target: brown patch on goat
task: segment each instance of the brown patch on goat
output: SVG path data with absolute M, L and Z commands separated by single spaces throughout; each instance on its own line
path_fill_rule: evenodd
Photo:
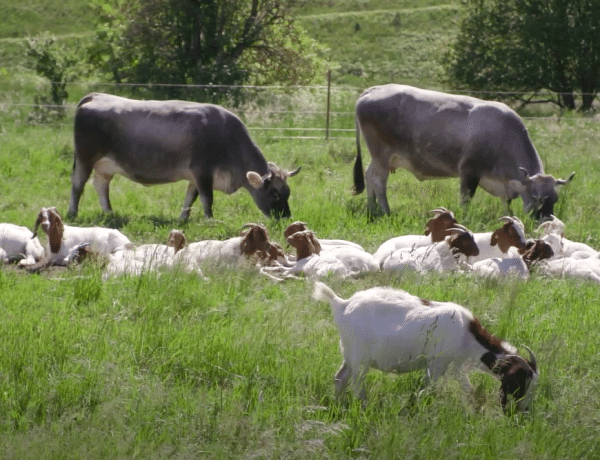
M 185 236 L 182 231 L 173 229 L 169 234 L 168 241 L 167 245 L 173 247 L 175 254 L 182 249 L 187 245 L 187 240 Z
M 41 208 L 34 227 L 34 236 L 36 236 L 38 227 L 40 224 L 47 236 L 50 249 L 52 253 L 59 253 L 62 242 L 64 230 L 64 226 L 60 215 L 55 207 L 50 208 Z
M 469 330 L 473 335 L 477 341 L 479 343 L 485 348 L 491 352 L 495 354 L 504 354 L 509 352 L 505 349 L 502 344 L 503 341 L 490 333 L 480 322 L 477 318 L 473 318 L 470 322 L 469 326 Z
M 280 258 L 286 258 L 285 252 L 282 246 L 275 242 L 270 242 L 266 251 L 262 251 L 258 254 L 265 264 L 271 264 L 276 261 Z
M 427 306 L 431 306 L 432 302 L 430 300 L 422 298 L 419 298 L 422 304 L 422 305 Z
M 431 238 L 433 243 L 443 241 L 450 233 L 446 230 L 455 226 L 458 222 L 450 211 L 442 213 L 432 218 L 426 223 L 426 227 L 425 234 L 427 236 L 431 234 Z
M 453 234 L 449 237 L 446 240 L 452 249 L 454 254 L 461 253 L 468 257 L 471 256 L 475 256 L 479 255 L 479 249 L 471 233 L 465 233 Z
M 525 248 L 526 244 L 523 240 L 522 235 L 515 227 L 513 222 L 506 222 L 503 226 L 492 233 L 491 240 L 491 246 L 498 245 L 498 248 L 504 253 L 506 253 L 512 245 L 519 249 Z
M 552 247 L 547 243 L 539 239 L 528 241 L 524 249 L 519 250 L 519 253 L 526 264 L 529 268 L 536 263 L 542 260 L 551 258 L 554 254 Z
M 266 252 L 269 246 L 268 231 L 263 224 L 247 224 L 249 230 L 240 234 L 243 238 L 240 244 L 241 253 L 249 257 L 258 251 Z
M 287 238 L 287 242 L 297 250 L 297 261 L 308 257 L 313 254 L 320 254 L 321 246 L 314 234 L 311 230 L 303 230 L 305 231 L 295 232 Z
M 300 221 L 296 221 L 288 226 L 284 231 L 284 236 L 286 239 L 293 234 L 300 231 L 308 230 L 308 226 L 303 222 Z

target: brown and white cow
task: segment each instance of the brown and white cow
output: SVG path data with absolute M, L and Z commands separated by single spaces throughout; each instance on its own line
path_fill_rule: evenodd
M 356 104 L 357 157 L 354 168 L 354 185 L 356 193 L 361 193 L 367 187 L 369 212 L 376 212 L 377 202 L 385 213 L 390 214 L 386 193 L 387 177 L 398 168 L 408 169 L 419 180 L 453 177 L 460 177 L 461 203 L 466 204 L 473 196 L 478 186 L 509 203 L 514 198 L 521 196 L 525 210 L 538 218 L 550 217 L 558 197 L 558 186 L 568 183 L 574 174 L 564 181 L 545 174 L 541 160 L 520 117 L 505 104 L 461 95 L 454 95 L 395 84 L 367 88 L 361 95 Z M 360 142 L 361 131 L 371 155 L 371 163 L 363 175 Z
M 247 129 L 238 117 L 224 108 L 216 105 L 181 101 L 139 101 L 102 93 L 90 93 L 78 103 L 74 123 L 74 137 L 75 151 L 72 178 L 72 189 L 69 216 L 77 216 L 79 201 L 84 187 L 92 172 L 95 171 L 93 182 L 98 194 L 102 210 L 112 212 L 109 196 L 109 184 L 114 174 L 120 174 L 145 186 L 187 180 L 189 184 L 180 218 L 187 219 L 193 203 L 200 194 L 205 217 L 212 217 L 213 189 L 230 194 L 242 187 L 247 189 L 262 212 L 268 216 L 287 217 L 291 215 L 288 203 L 290 190 L 285 179 L 298 173 L 299 168 L 292 172 L 282 170 L 265 159 L 257 145 L 251 139 Z

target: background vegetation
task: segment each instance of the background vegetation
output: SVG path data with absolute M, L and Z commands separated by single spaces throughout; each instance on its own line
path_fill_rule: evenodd
M 499 408 L 497 382 L 485 374 L 471 374 L 475 392 L 466 395 L 450 377 L 419 393 L 420 373 L 394 376 L 373 372 L 367 378 L 369 402 L 364 410 L 352 396 L 334 400 L 332 378 L 340 363 L 337 334 L 328 305 L 311 301 L 312 282 L 303 280 L 274 284 L 246 266 L 236 270 L 204 269 L 208 282 L 195 275 L 173 272 L 102 281 L 102 267 L 89 263 L 66 270 L 56 268 L 35 277 L 9 266 L 0 267 L 0 458 L 53 458 L 408 458 L 596 458 L 600 407 L 598 285 L 580 281 L 547 279 L 535 273 L 528 282 L 477 280 L 466 275 L 418 276 L 381 273 L 343 281 L 331 277 L 326 282 L 343 297 L 375 285 L 392 285 L 423 297 L 457 302 L 471 308 L 489 329 L 520 347 L 525 343 L 535 351 L 542 372 L 532 413 L 506 417 Z M 367 223 L 364 195 L 353 197 L 349 191 L 355 150 L 352 111 L 357 95 L 367 85 L 393 80 L 442 89 L 439 59 L 457 30 L 462 8 L 460 2 L 351 1 L 316 4 L 303 11 L 299 21 L 330 51 L 324 56 L 335 66 L 332 127 L 351 130 L 336 134 L 349 140 L 278 139 L 293 134 L 315 135 L 295 128 L 322 129 L 325 95 L 323 88 L 249 89 L 248 102 L 239 109 L 266 157 L 285 168 L 304 167 L 300 175 L 290 179 L 292 218 L 305 221 L 322 236 L 356 241 L 372 252 L 390 236 L 422 232 L 429 210 L 444 205 L 474 231 L 493 230 L 504 212 L 501 202 L 479 191 L 467 212 L 459 208 L 457 180 L 419 182 L 406 171 L 398 171 L 388 184 L 392 215 Z M 0 221 L 32 226 L 40 206 L 55 206 L 66 215 L 73 155 L 71 118 L 72 105 L 92 88 L 126 93 L 126 88 L 79 82 L 68 83 L 67 118 L 57 122 L 27 121 L 34 95 L 49 88 L 24 62 L 26 42 L 8 21 L 2 24 L 0 46 Z M 163 242 L 170 228 L 182 228 L 190 240 L 234 237 L 245 222 L 264 222 L 273 240 L 281 242 L 286 223 L 263 218 L 247 193 L 215 194 L 214 220 L 204 220 L 197 204 L 188 223 L 177 221 L 186 187 L 184 183 L 146 188 L 117 176 L 111 186 L 114 215 L 102 215 L 94 189 L 88 184 L 75 225 L 104 225 L 118 228 L 136 243 Z M 598 184 L 600 131 L 597 117 L 545 111 L 543 119 L 538 109 L 521 113 L 548 172 L 561 177 L 577 172 L 572 184 L 563 190 L 555 213 L 567 224 L 567 237 L 600 247 Z M 82 46 L 91 37 L 82 23 L 92 24 L 94 18 L 82 12 L 77 21 L 62 19 L 58 11 L 68 11 L 69 2 L 13 7 L 0 1 L 9 18 L 35 11 L 22 25 L 22 31 L 51 31 L 63 48 Z M 528 236 L 534 235 L 536 226 L 523 213 L 518 200 L 512 211 L 525 221 Z M 365 72 L 359 75 L 349 72 L 352 63 L 361 63 Z M 392 29 L 398 13 L 400 29 Z

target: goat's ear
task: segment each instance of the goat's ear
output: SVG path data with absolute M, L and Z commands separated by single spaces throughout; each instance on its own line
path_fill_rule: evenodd
M 498 232 L 498 230 L 496 230 L 496 231 L 492 233 L 491 240 L 490 242 L 491 246 L 495 246 L 498 242 L 499 237 Z

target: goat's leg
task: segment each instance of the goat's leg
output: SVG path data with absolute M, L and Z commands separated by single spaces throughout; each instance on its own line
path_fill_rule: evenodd
M 336 398 L 343 392 L 347 385 L 352 374 L 352 371 L 349 365 L 344 361 L 334 377 L 335 393 Z

